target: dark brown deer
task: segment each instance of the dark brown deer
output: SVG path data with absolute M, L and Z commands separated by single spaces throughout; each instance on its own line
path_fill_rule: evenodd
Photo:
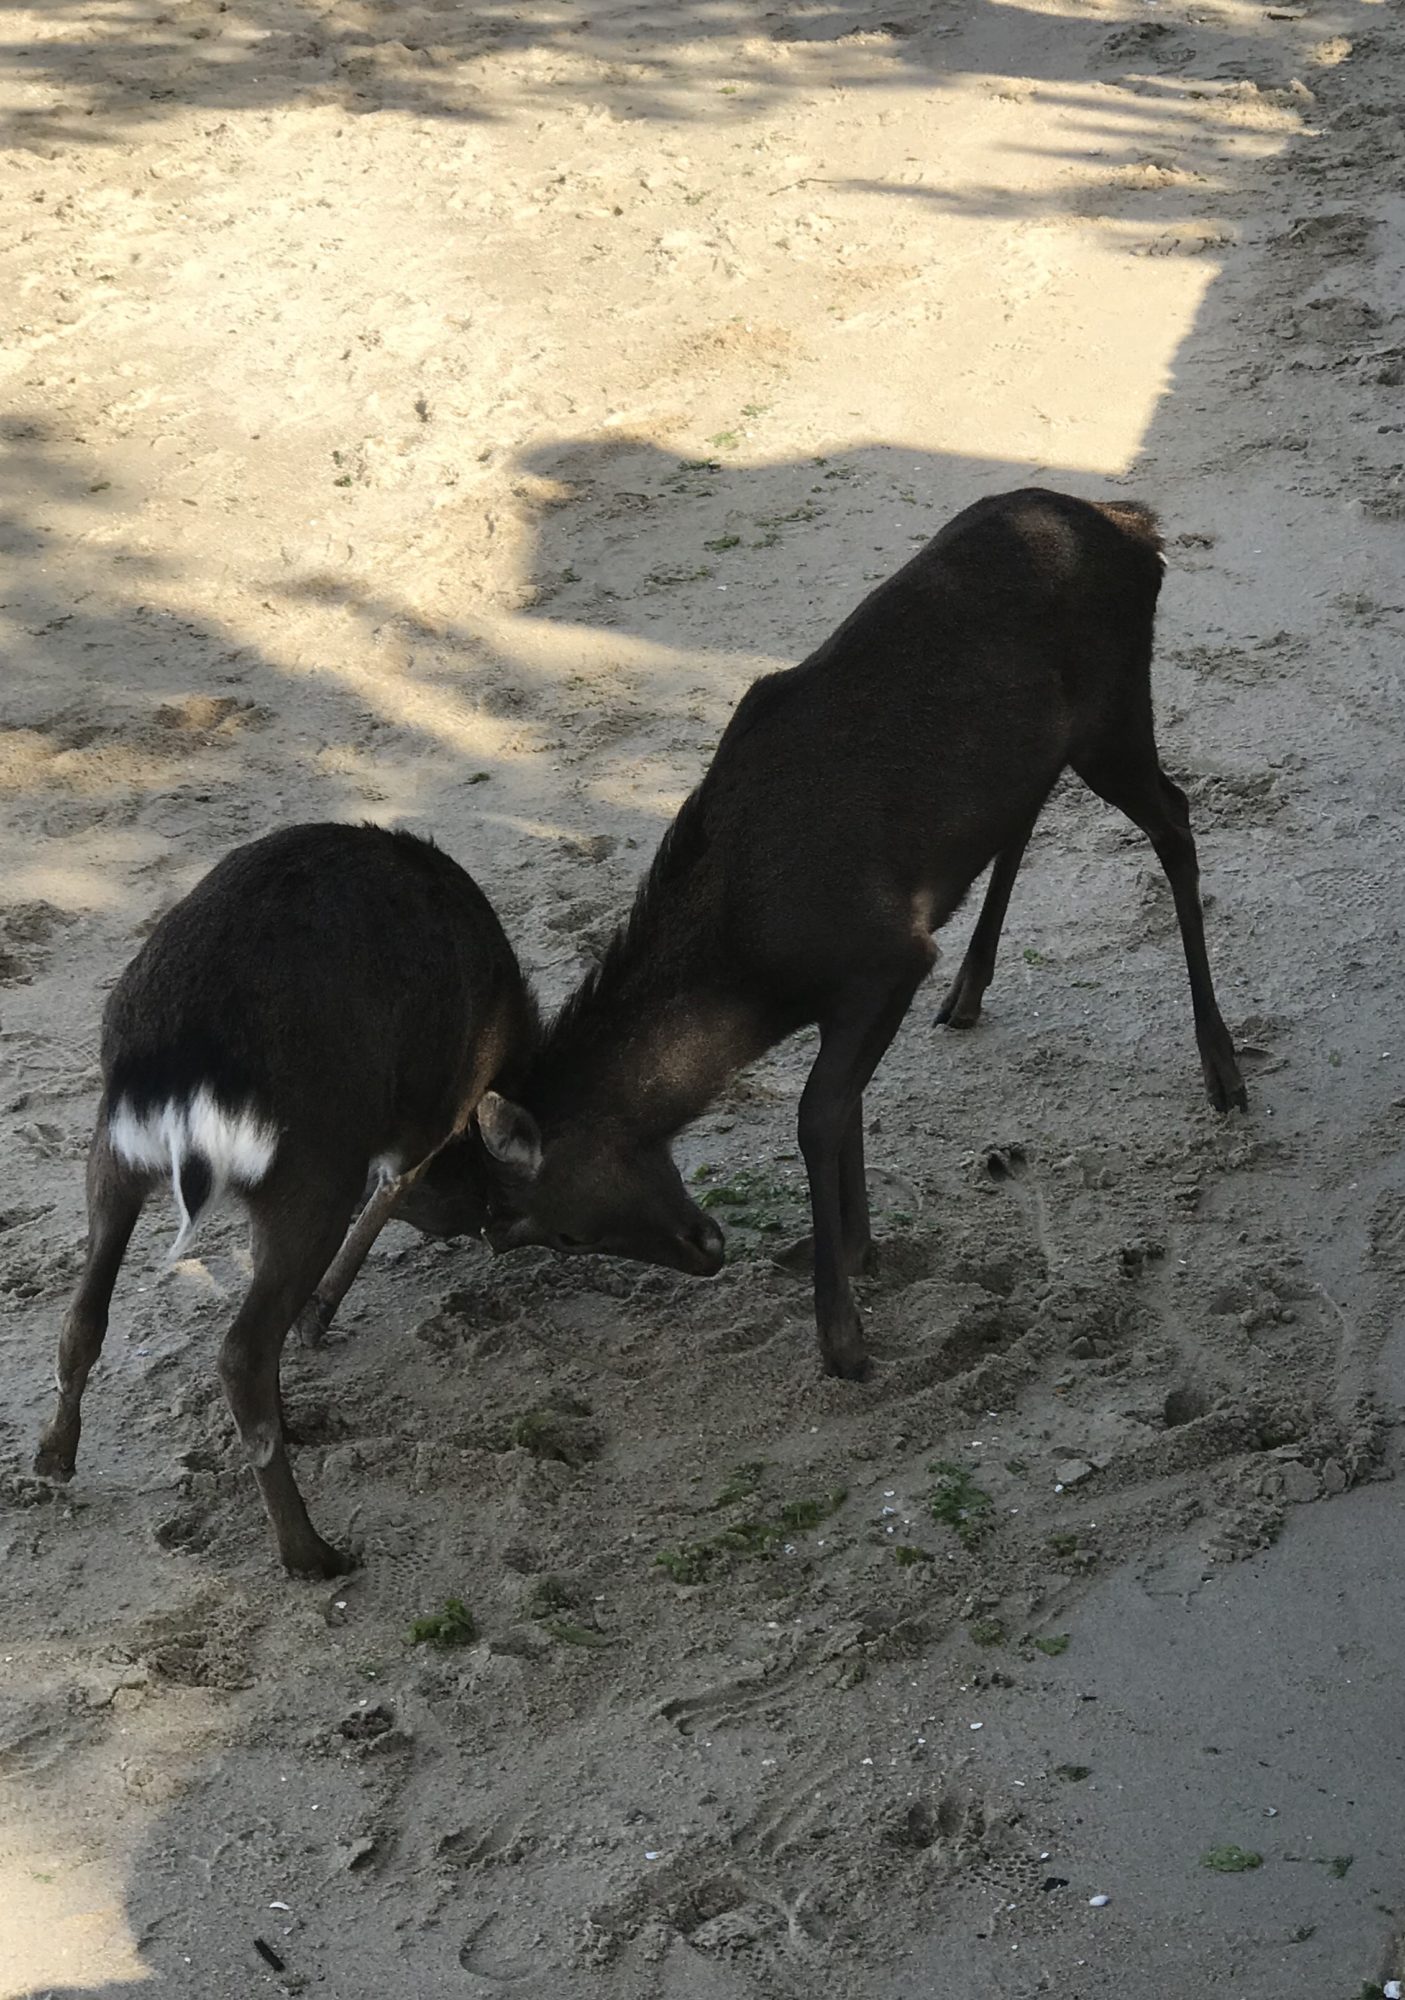
M 41 1442 L 35 1470 L 63 1481 L 74 1472 L 85 1383 L 102 1347 L 114 1285 L 142 1205 L 159 1181 L 172 1183 L 181 1225 L 171 1256 L 179 1255 L 199 1219 L 226 1190 L 243 1200 L 252 1226 L 253 1279 L 220 1350 L 219 1373 L 287 1568 L 333 1576 L 351 1564 L 315 1531 L 289 1465 L 278 1378 L 284 1338 L 346 1240 L 319 1317 L 325 1321 L 386 1218 L 443 1144 L 464 1132 L 490 1081 L 525 1057 L 540 1030 L 535 1004 L 489 901 L 456 862 L 425 840 L 368 826 L 321 824 L 284 830 L 232 852 L 160 921 L 112 990 L 101 1034 L 104 1089 L 88 1160 L 89 1236 L 86 1263 L 60 1339 L 57 1410 Z M 473 1173 L 498 1171 L 474 1142 L 456 1149 L 456 1226 L 475 1229 L 484 1217 Z M 445 1222 L 431 1187 L 420 1198 L 426 1227 Z M 369 1179 L 379 1185 L 349 1238 L 345 1232 Z
M 874 1263 L 863 1159 L 862 1094 L 936 957 L 932 939 L 992 860 L 995 868 L 972 942 L 938 1019 L 963 1027 L 976 1020 L 1020 858 L 1040 810 L 1067 765 L 1146 833 L 1169 880 L 1181 929 L 1205 1086 L 1216 1110 L 1245 1105 L 1245 1089 L 1210 980 L 1186 799 L 1158 762 L 1150 685 L 1154 616 L 1164 565 L 1154 516 L 1130 502 L 1097 504 L 1033 489 L 984 500 L 962 513 L 798 667 L 761 678 L 740 701 L 705 776 L 667 831 L 625 927 L 552 1025 L 523 1077 L 515 1120 L 498 1105 L 482 1134 L 504 1164 L 532 1174 L 513 1196 L 518 1218 L 491 1229 L 496 1248 L 530 1243 L 605 1251 L 707 1272 L 721 1261 L 719 1232 L 687 1198 L 669 1156 L 669 1142 L 743 1064 L 806 1024 L 819 1024 L 820 1048 L 799 1103 L 799 1138 L 810 1184 L 815 1308 L 824 1367 L 841 1377 L 862 1378 L 868 1359 L 849 1279 Z

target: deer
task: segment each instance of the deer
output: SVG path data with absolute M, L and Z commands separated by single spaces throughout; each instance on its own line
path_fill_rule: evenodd
M 314 1529 L 289 1461 L 279 1375 L 284 1340 L 301 1314 L 306 1338 L 317 1337 L 397 1202 L 416 1192 L 422 1226 L 436 1235 L 476 1230 L 489 1216 L 493 1163 L 479 1143 L 455 1146 L 451 1204 L 426 1177 L 440 1150 L 467 1133 L 495 1078 L 522 1060 L 541 1031 L 536 1002 L 491 903 L 464 869 L 427 839 L 375 826 L 328 823 L 290 826 L 232 851 L 159 920 L 108 996 L 101 1032 L 102 1093 L 87 1160 L 87 1256 L 59 1339 L 56 1410 L 38 1446 L 36 1473 L 66 1483 L 75 1471 L 84 1387 L 102 1349 L 113 1290 L 140 1213 L 158 1183 L 170 1182 L 180 1226 L 167 1263 L 183 1255 L 197 1226 L 227 1194 L 248 1210 L 253 1276 L 219 1350 L 219 1375 L 285 1566 L 293 1574 L 333 1577 L 355 1565 Z
M 802 1028 L 818 1025 L 819 1047 L 798 1103 L 798 1139 L 809 1185 L 812 1231 L 789 1261 L 811 1271 L 820 1357 L 828 1374 L 862 1381 L 871 1367 L 851 1280 L 877 1268 L 865 1176 L 863 1093 L 936 959 L 935 937 L 989 866 L 991 877 L 971 940 L 936 1021 L 963 1030 L 977 1021 L 1022 857 L 1040 812 L 1066 767 L 1143 832 L 1167 877 L 1180 927 L 1205 1090 L 1216 1112 L 1246 1107 L 1245 1084 L 1211 983 L 1187 797 L 1160 766 L 1150 678 L 1154 619 L 1166 561 L 1155 515 L 1129 500 L 1091 501 L 1031 487 L 981 500 L 958 515 L 798 665 L 760 678 L 740 699 L 704 776 L 666 831 L 624 924 L 533 1049 L 514 1097 L 501 1098 L 477 1127 L 503 1174 L 490 1193 L 487 1239 L 496 1251 L 529 1245 L 617 1254 L 708 1275 L 723 1262 L 721 1233 L 683 1187 L 669 1147 L 739 1069 Z

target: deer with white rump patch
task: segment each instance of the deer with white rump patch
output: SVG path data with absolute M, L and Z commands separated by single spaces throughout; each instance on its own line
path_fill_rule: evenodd
M 295 1572 L 335 1576 L 351 1563 L 314 1530 L 288 1461 L 279 1380 L 280 1355 L 287 1332 L 304 1308 L 325 1322 L 398 1199 L 417 1188 L 423 1226 L 440 1231 L 432 1184 L 416 1188 L 438 1148 L 466 1130 L 475 1110 L 491 1130 L 497 1103 L 487 1086 L 523 1058 L 538 1034 L 537 1011 L 512 949 L 487 899 L 461 867 L 426 840 L 369 826 L 318 824 L 286 829 L 232 852 L 161 920 L 110 994 L 101 1035 L 104 1090 L 88 1161 L 89 1236 L 86 1263 L 60 1339 L 57 1409 L 40 1445 L 35 1470 L 62 1481 L 74 1473 L 84 1386 L 102 1347 L 113 1288 L 142 1205 L 159 1181 L 171 1181 L 180 1217 L 177 1256 L 202 1216 L 226 1189 L 246 1205 L 252 1228 L 253 1279 L 220 1350 L 219 1372 L 286 1566 Z M 473 1141 L 455 1149 L 455 1229 L 477 1229 L 485 1215 L 474 1173 L 496 1171 Z M 346 1229 L 369 1179 L 380 1183 L 348 1238 Z M 342 1245 L 319 1308 L 312 1294 Z
M 489 1225 L 496 1248 L 535 1242 L 715 1269 L 722 1247 L 701 1210 L 678 1220 L 661 1258 L 659 1230 L 639 1226 L 649 1188 L 670 1185 L 669 1138 L 703 1110 L 737 1069 L 801 1027 L 818 1023 L 821 1045 L 799 1104 L 799 1139 L 809 1181 L 814 1231 L 797 1261 L 812 1261 L 820 1350 L 828 1372 L 860 1379 L 869 1365 L 850 1279 L 874 1265 L 864 1166 L 862 1094 L 935 959 L 934 937 L 993 860 L 993 874 L 967 954 L 937 1019 L 958 1028 L 976 1021 L 1020 860 L 1040 810 L 1066 766 L 1147 835 L 1170 883 L 1183 941 L 1204 1083 L 1217 1111 L 1245 1104 L 1244 1082 L 1211 985 L 1186 797 L 1159 766 L 1150 683 L 1154 617 L 1164 564 L 1154 516 L 1130 502 L 1093 503 L 1034 488 L 981 501 L 956 518 L 798 667 L 764 677 L 741 699 L 704 778 L 668 830 L 623 931 L 553 1024 L 520 1079 L 520 1117 L 483 1136 L 531 1175 L 516 1192 L 517 1220 Z

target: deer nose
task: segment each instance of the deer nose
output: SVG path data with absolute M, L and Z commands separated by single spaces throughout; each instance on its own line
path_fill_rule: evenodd
M 704 1217 L 693 1229 L 690 1240 L 698 1261 L 699 1275 L 713 1275 L 722 1268 L 725 1258 L 725 1246 L 722 1232 L 718 1225 L 709 1218 Z

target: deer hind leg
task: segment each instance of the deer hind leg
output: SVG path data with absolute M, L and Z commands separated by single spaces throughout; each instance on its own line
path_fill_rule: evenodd
M 41 1439 L 35 1459 L 36 1474 L 65 1482 L 73 1475 L 81 1429 L 81 1403 L 88 1377 L 100 1354 L 107 1329 L 111 1295 L 132 1234 L 154 1179 L 147 1170 L 135 1169 L 118 1159 L 111 1148 L 105 1111 L 101 1113 L 89 1151 L 87 1169 L 88 1241 L 84 1267 L 67 1315 L 59 1343 L 57 1367 L 58 1400 L 55 1412 Z
M 993 978 L 998 946 L 1011 895 L 1033 827 L 1032 823 L 1023 836 L 997 855 L 981 910 L 961 965 L 937 1012 L 936 1023 L 956 1029 L 972 1028 L 979 1017 L 984 993 Z
M 1122 812 L 1148 837 L 1171 887 L 1188 971 L 1197 1042 L 1207 1094 L 1216 1111 L 1247 1107 L 1247 1095 L 1231 1037 L 1219 1009 L 1209 965 L 1199 891 L 1198 858 L 1185 794 L 1162 770 L 1149 729 L 1132 737 L 1133 747 L 1098 745 L 1090 755 L 1074 760 L 1074 768 L 1094 792 Z
M 324 1540 L 312 1525 L 288 1458 L 281 1403 L 280 1358 L 287 1333 L 336 1253 L 346 1231 L 362 1182 L 360 1175 L 336 1181 L 309 1171 L 299 1176 L 293 1164 L 281 1158 L 273 1174 L 248 1198 L 253 1224 L 254 1274 L 248 1291 L 220 1350 L 219 1370 L 226 1398 L 246 1449 L 285 1567 L 295 1574 L 332 1577 L 354 1567 L 353 1559 Z

